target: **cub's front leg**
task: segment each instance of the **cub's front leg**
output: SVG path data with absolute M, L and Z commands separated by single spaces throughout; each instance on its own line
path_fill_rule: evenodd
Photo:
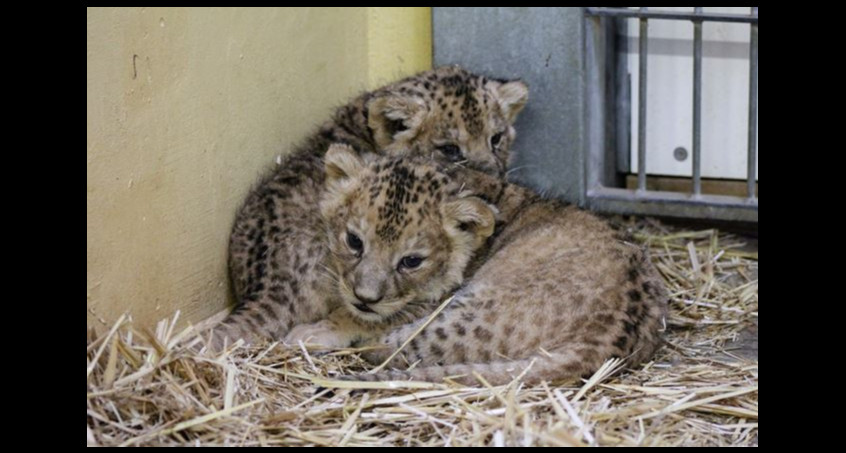
M 381 334 L 383 330 L 369 326 L 363 326 L 354 321 L 345 308 L 339 308 L 332 312 L 327 318 L 315 323 L 299 325 L 293 328 L 285 338 L 285 344 L 297 344 L 300 340 L 305 344 L 315 344 L 330 348 L 343 348 L 352 346 L 356 342 L 368 341 L 375 336 Z
M 352 343 L 347 334 L 340 329 L 334 323 L 328 319 L 324 319 L 315 323 L 298 325 L 293 328 L 284 339 L 284 342 L 290 345 L 295 345 L 301 342 L 305 344 L 312 344 L 334 349 L 348 347 Z

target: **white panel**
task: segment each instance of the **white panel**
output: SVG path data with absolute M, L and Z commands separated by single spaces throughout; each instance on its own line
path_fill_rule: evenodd
M 746 24 L 705 22 L 703 26 L 702 150 L 702 178 L 746 179 L 747 171 L 750 25 Z M 692 176 L 693 25 L 690 21 L 649 19 L 647 93 L 647 173 L 655 175 Z M 631 76 L 631 128 L 632 132 L 631 171 L 637 173 L 639 55 L 638 50 L 639 23 L 638 19 L 628 19 L 628 69 Z M 704 12 L 749 14 L 750 7 L 705 7 Z M 655 7 L 656 10 L 693 12 L 693 7 Z M 674 150 L 679 147 L 687 149 L 687 158 L 679 162 L 674 156 Z

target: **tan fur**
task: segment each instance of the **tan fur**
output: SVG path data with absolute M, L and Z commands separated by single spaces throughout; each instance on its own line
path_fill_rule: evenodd
M 321 267 L 328 251 L 321 236 L 322 220 L 317 208 L 326 175 L 322 157 L 332 143 L 346 143 L 360 156 L 376 155 L 425 157 L 440 162 L 462 162 L 468 166 L 503 178 L 510 146 L 514 138 L 513 122 L 527 101 L 528 91 L 523 82 L 491 79 L 470 73 L 458 67 L 444 67 L 424 72 L 360 96 L 336 111 L 333 118 L 295 149 L 293 153 L 252 191 L 237 215 L 230 238 L 229 263 L 231 281 L 238 306 L 214 331 L 215 344 L 220 347 L 227 339 L 283 338 L 294 325 L 313 322 L 326 317 L 331 308 L 319 295 L 324 271 Z
M 343 346 L 375 332 L 407 323 L 432 310 L 442 296 L 455 289 L 464 278 L 464 271 L 475 252 L 493 232 L 494 214 L 490 207 L 479 199 L 462 192 L 430 162 L 420 159 L 379 158 L 367 164 L 347 145 L 333 145 L 325 157 L 327 172 L 326 188 L 320 206 L 325 225 L 325 237 L 329 251 L 322 266 L 326 277 L 318 295 L 343 314 L 331 316 L 316 328 L 309 325 L 296 326 L 287 336 L 286 342 L 311 341 L 330 346 Z M 413 267 L 403 266 L 405 257 L 420 258 L 419 264 Z
M 471 276 L 457 292 L 452 303 L 433 323 L 426 327 L 390 365 L 399 370 L 350 378 L 372 380 L 411 379 L 437 381 L 450 376 L 463 383 L 475 383 L 474 371 L 493 384 L 507 383 L 528 368 L 523 380 L 530 383 L 576 378 L 593 373 L 607 359 L 617 356 L 633 366 L 649 358 L 658 345 L 666 311 L 667 292 L 644 251 L 610 228 L 606 222 L 587 212 L 553 201 L 545 201 L 526 189 L 472 171 L 460 170 L 452 176 L 461 179 L 468 189 L 494 202 L 500 211 L 500 226 L 488 249 L 480 253 Z M 385 334 L 374 343 L 385 347 L 364 355 L 369 362 L 380 363 L 418 328 L 422 319 Z M 412 371 L 400 371 L 410 364 L 417 364 Z

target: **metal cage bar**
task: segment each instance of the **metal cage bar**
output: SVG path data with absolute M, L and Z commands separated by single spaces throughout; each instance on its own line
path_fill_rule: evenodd
M 693 50 L 694 56 L 693 107 L 692 165 L 693 167 L 693 193 L 695 197 L 701 195 L 701 111 L 702 89 L 702 59 L 703 55 L 702 50 L 703 45 L 702 28 L 702 20 L 694 20 L 694 46 Z M 702 7 L 695 7 L 695 14 L 702 15 Z
M 693 13 L 662 12 L 641 7 L 640 9 L 606 8 L 584 8 L 586 30 L 584 47 L 585 57 L 586 121 L 584 199 L 591 209 L 628 214 L 705 218 L 751 222 L 758 222 L 758 199 L 754 196 L 757 137 L 757 7 L 753 8 L 750 15 L 723 14 L 706 14 L 701 7 L 696 7 Z M 724 196 L 701 193 L 702 63 L 703 55 L 702 25 L 710 21 L 749 23 L 752 30 L 750 52 L 749 171 L 747 175 L 750 196 Z M 648 52 L 648 19 L 689 20 L 694 23 L 694 89 L 693 188 L 692 193 L 684 193 L 646 190 L 646 67 Z M 607 110 L 605 106 L 613 93 L 606 93 L 603 80 L 616 71 L 608 71 L 606 67 L 609 52 L 601 52 L 606 39 L 603 19 L 609 20 L 614 18 L 637 18 L 640 24 L 639 59 L 638 114 L 638 178 L 636 190 L 624 189 L 601 171 L 605 168 L 619 168 L 608 164 L 608 159 L 616 159 L 618 150 L 608 142 L 606 128 L 616 122 L 606 122 Z
M 638 190 L 646 191 L 646 120 L 647 112 L 646 108 L 647 80 L 648 40 L 648 20 L 645 18 L 640 18 L 639 51 L 639 74 L 638 107 Z M 641 6 L 641 12 L 646 14 L 647 8 Z
M 641 18 L 671 20 L 701 20 L 715 22 L 728 22 L 757 24 L 758 20 L 757 13 L 750 15 L 724 14 L 718 13 L 703 13 L 699 14 L 669 11 L 647 11 L 643 7 L 639 10 L 620 8 L 586 7 L 586 13 L 591 16 L 599 16 L 629 18 Z M 757 11 L 757 7 L 753 8 Z
M 755 187 L 757 143 L 758 107 L 758 28 L 757 21 L 751 25 L 750 52 L 750 70 L 749 107 L 748 165 L 747 172 L 748 196 L 751 200 L 755 198 Z M 758 7 L 752 7 L 752 15 L 757 18 L 758 14 Z

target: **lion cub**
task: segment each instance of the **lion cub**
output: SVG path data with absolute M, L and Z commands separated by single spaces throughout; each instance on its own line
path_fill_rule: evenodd
M 330 119 L 292 151 L 279 166 L 253 189 L 238 212 L 232 230 L 229 247 L 229 270 L 237 305 L 234 311 L 214 329 L 214 340 L 217 347 L 240 338 L 248 342 L 261 338 L 281 339 L 297 324 L 309 323 L 325 318 L 330 309 L 316 291 L 326 251 L 322 237 L 314 232 L 321 230 L 322 220 L 317 208 L 325 179 L 323 156 L 331 143 L 342 142 L 351 145 L 360 155 L 419 156 L 442 162 L 463 162 L 468 166 L 493 174 L 504 175 L 509 149 L 515 137 L 514 121 L 528 100 L 528 87 L 522 82 L 487 78 L 454 66 L 426 71 L 361 95 L 337 109 Z
M 413 369 L 347 377 L 351 379 L 378 380 L 409 379 L 435 381 L 448 377 L 463 383 L 476 383 L 476 373 L 494 385 L 507 383 L 523 372 L 523 382 L 531 383 L 576 378 L 594 373 L 608 358 L 618 357 L 631 366 L 648 359 L 658 347 L 667 309 L 668 292 L 643 249 L 626 241 L 604 221 L 585 211 L 556 201 L 544 200 L 528 189 L 470 170 L 460 169 L 458 178 L 466 184 L 465 189 L 490 201 L 498 208 L 496 232 L 475 262 L 480 265 L 456 293 L 450 305 L 429 325 L 390 364 L 394 369 L 416 364 Z M 375 342 L 385 347 L 364 355 L 371 363 L 380 363 L 414 332 L 423 319 L 386 333 Z
M 327 253 L 323 265 L 324 275 L 319 292 L 333 309 L 328 318 L 315 324 L 297 326 L 287 335 L 286 342 L 307 341 L 333 347 L 342 347 L 415 320 L 431 312 L 443 296 L 456 289 L 465 278 L 464 272 L 471 258 L 493 232 L 495 219 L 493 209 L 480 199 L 466 194 L 429 160 L 410 158 L 377 158 L 368 164 L 348 145 L 332 145 L 325 156 L 326 186 L 319 206 L 325 225 Z

